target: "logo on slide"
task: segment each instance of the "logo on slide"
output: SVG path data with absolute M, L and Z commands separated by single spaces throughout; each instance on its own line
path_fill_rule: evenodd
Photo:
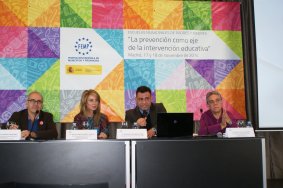
M 77 53 L 84 56 L 85 55 L 87 55 L 92 51 L 93 47 L 92 43 L 88 38 L 82 37 L 83 38 L 79 38 L 75 43 L 75 46 L 74 46 Z

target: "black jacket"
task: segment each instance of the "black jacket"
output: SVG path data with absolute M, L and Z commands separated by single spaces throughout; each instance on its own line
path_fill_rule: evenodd
M 150 115 L 151 123 L 152 127 L 156 128 L 157 122 L 157 113 L 165 113 L 167 112 L 163 104 L 164 103 L 151 103 L 149 114 Z M 126 111 L 125 120 L 126 121 L 132 125 L 135 122 L 140 118 L 142 117 L 142 114 L 140 112 L 138 107 L 133 108 L 135 109 L 131 109 Z
M 57 132 L 56 125 L 53 120 L 53 115 L 50 113 L 42 111 L 40 111 L 39 116 L 39 118 L 38 131 L 36 131 L 37 137 L 37 139 L 56 139 L 58 134 Z M 28 130 L 28 111 L 29 110 L 25 109 L 18 112 L 14 112 L 8 121 L 11 121 L 16 123 L 19 127 L 19 129 L 24 130 Z

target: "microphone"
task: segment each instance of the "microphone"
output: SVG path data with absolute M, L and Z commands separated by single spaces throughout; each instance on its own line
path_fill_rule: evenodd
M 38 110 L 36 110 L 35 114 L 35 118 L 34 118 L 35 120 L 38 116 L 40 111 Z
M 201 117 L 203 114 L 203 110 L 204 109 L 200 108 Z M 206 126 L 207 135 L 209 133 L 208 128 L 208 126 Z
M 203 113 L 203 109 L 201 108 L 199 109 L 201 114 L 200 117 L 200 119 L 199 120 L 194 122 L 194 131 L 193 136 L 198 136 L 198 134 L 200 126 L 200 120 Z

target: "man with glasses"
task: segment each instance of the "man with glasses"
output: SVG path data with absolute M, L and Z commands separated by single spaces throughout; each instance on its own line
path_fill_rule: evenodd
M 156 135 L 157 114 L 158 113 L 166 112 L 166 110 L 163 104 L 161 103 L 152 103 L 151 89 L 146 86 L 141 86 L 137 88 L 136 93 L 136 108 L 132 109 L 126 111 L 125 121 L 129 122 L 130 124 L 137 123 L 139 127 L 148 129 L 147 130 L 148 139 Z
M 7 123 L 7 128 L 12 129 L 21 129 L 21 135 L 23 139 L 31 138 L 32 139 L 53 139 L 57 138 L 57 131 L 56 126 L 53 120 L 53 115 L 50 113 L 42 111 L 43 103 L 43 99 L 42 94 L 36 91 L 33 91 L 28 95 L 26 103 L 26 109 L 22 110 L 18 112 L 14 112 L 10 118 Z
M 226 127 L 237 127 L 237 125 L 236 121 L 233 116 L 230 112 L 223 109 L 222 98 L 221 94 L 216 91 L 212 91 L 207 93 L 206 97 L 206 101 L 208 109 L 207 111 L 202 114 L 200 121 L 199 135 L 218 135 L 216 134 L 220 132 L 224 134 Z

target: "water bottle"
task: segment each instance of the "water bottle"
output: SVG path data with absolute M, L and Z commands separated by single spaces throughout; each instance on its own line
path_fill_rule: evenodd
M 223 138 L 223 136 L 222 132 L 219 132 L 215 135 L 219 138 Z
M 138 122 L 134 122 L 133 126 L 131 127 L 134 129 L 138 129 L 139 127 L 137 123 Z
M 242 120 L 238 120 L 237 123 L 238 127 L 244 127 L 244 121 Z
M 122 122 L 121 125 L 122 130 L 123 129 L 127 129 L 128 127 L 128 122 L 124 121 L 126 122 Z
M 6 129 L 9 129 L 10 128 L 10 124 L 9 120 L 6 124 Z
M 73 122 L 72 126 L 72 130 L 76 130 L 77 128 L 77 126 L 75 122 Z
M 90 129 L 89 122 L 87 120 L 86 125 L 86 129 Z
M 88 121 L 84 121 L 83 124 L 82 124 L 84 129 L 88 129 L 89 127 L 89 125 Z
M 246 123 L 246 127 L 249 128 L 253 128 L 251 121 L 247 121 Z

